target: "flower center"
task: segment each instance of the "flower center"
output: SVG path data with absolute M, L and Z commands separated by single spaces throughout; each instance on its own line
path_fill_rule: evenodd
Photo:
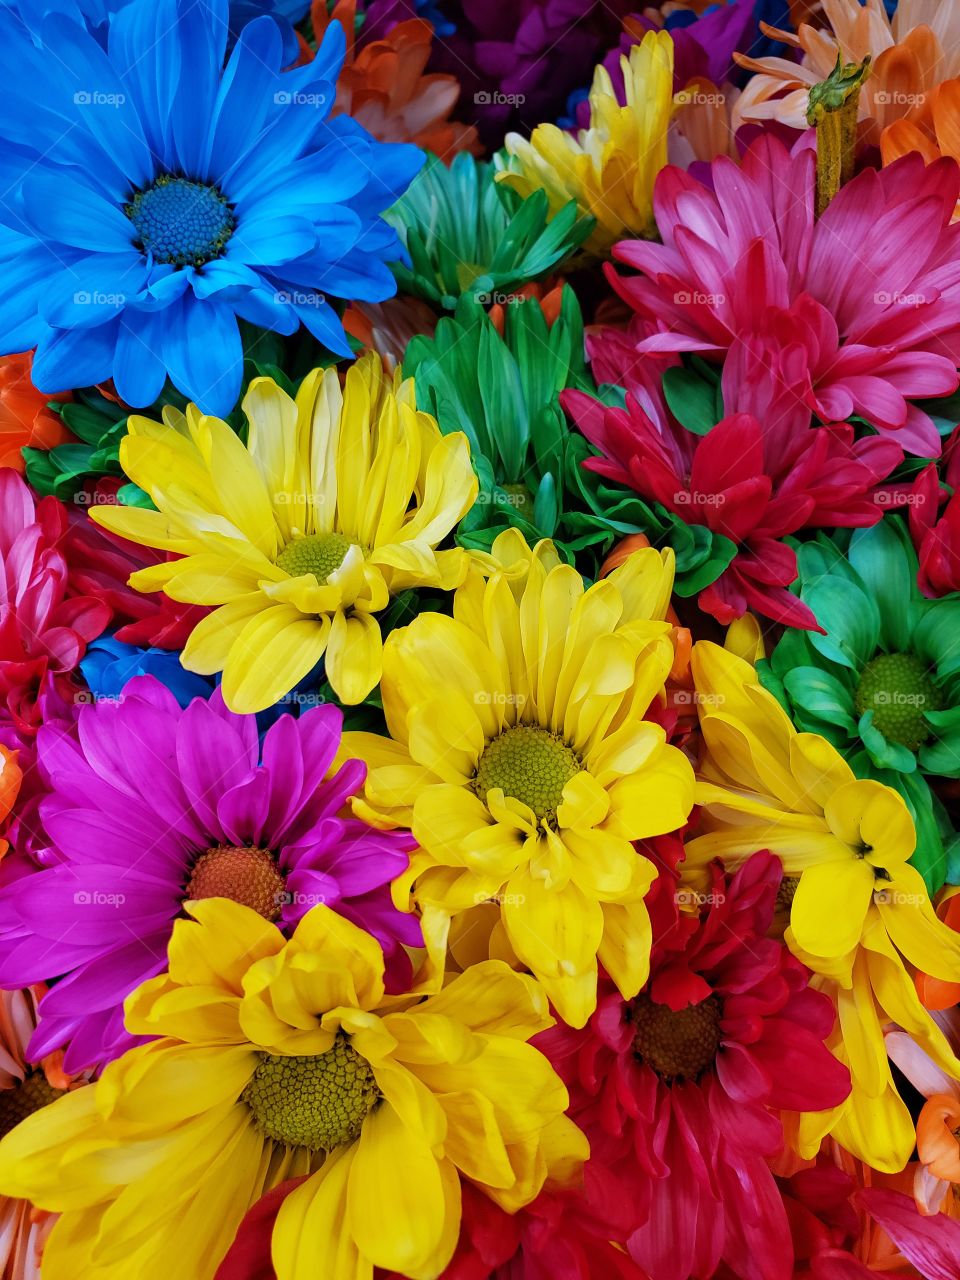
M 184 899 L 194 901 L 217 897 L 227 898 L 249 907 L 268 920 L 274 922 L 281 918 L 285 881 L 272 853 L 262 848 L 219 845 L 202 853 L 195 862 L 191 876 L 184 893 Z
M 312 573 L 320 584 L 325 583 L 330 575 L 341 565 L 352 544 L 349 538 L 335 531 L 296 538 L 283 549 L 276 561 L 277 566 L 294 577 Z
M 717 996 L 712 995 L 700 1003 L 675 1011 L 665 1005 L 654 1003 L 644 992 L 631 1003 L 628 1016 L 635 1029 L 633 1048 L 636 1057 L 655 1071 L 661 1079 L 668 1083 L 678 1080 L 695 1081 L 714 1061 L 720 1045 L 721 1003 Z
M 136 228 L 143 250 L 152 254 L 156 262 L 183 267 L 189 265 L 199 267 L 221 255 L 235 228 L 235 219 L 227 201 L 215 186 L 169 175 L 161 175 L 151 186 L 135 194 L 125 209 L 126 215 Z
M 943 706 L 943 696 L 923 662 L 912 654 L 879 655 L 869 662 L 861 675 L 855 695 L 855 705 L 859 715 L 872 710 L 874 724 L 887 740 L 904 746 L 914 752 L 930 737 L 931 728 L 925 719 L 925 712 L 941 710 Z
M 340 1031 L 331 1050 L 317 1056 L 278 1056 L 264 1053 L 241 1098 L 250 1108 L 259 1129 L 269 1137 L 291 1146 L 305 1147 L 315 1151 L 328 1151 L 357 1138 L 365 1118 L 382 1098 L 371 1067 L 353 1048 L 344 1034 Z
M 776 897 L 776 910 L 790 910 L 800 881 L 799 875 L 784 875 L 781 880 Z
M 42 1069 L 30 1070 L 24 1080 L 14 1084 L 11 1088 L 0 1090 L 0 1137 L 4 1136 L 30 1115 L 48 1105 L 62 1095 L 67 1090 L 57 1089 L 50 1085 Z
M 480 758 L 472 785 L 478 796 L 484 801 L 489 790 L 499 788 L 508 796 L 521 801 L 532 809 L 538 820 L 554 819 L 566 783 L 582 770 L 581 758 L 557 736 L 540 727 L 521 725 L 507 729 L 488 743 Z

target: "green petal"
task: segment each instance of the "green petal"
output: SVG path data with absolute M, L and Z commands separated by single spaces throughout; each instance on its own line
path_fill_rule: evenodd
M 788 672 L 783 679 L 784 686 L 793 702 L 802 709 L 825 720 L 830 724 L 840 726 L 851 735 L 858 733 L 853 695 L 836 676 L 817 667 L 809 666 L 799 666 Z
M 920 598 L 917 586 L 918 561 L 902 522 L 898 520 L 885 520 L 870 528 L 857 530 L 852 537 L 848 554 L 849 560 L 877 605 L 881 627 L 880 636 L 882 647 L 891 652 L 907 652 L 910 647 L 912 632 L 920 618 Z
M 938 729 L 936 740 L 926 742 L 918 751 L 921 769 L 926 773 L 943 777 L 954 778 L 960 777 L 960 727 Z M 929 713 L 927 718 L 932 718 L 933 713 Z
M 810 643 L 828 660 L 853 670 L 860 670 L 874 654 L 879 643 L 880 629 L 879 613 L 872 599 L 853 583 L 831 573 L 802 587 L 801 598 L 813 611 L 819 624 L 826 630 L 826 636 L 810 632 Z
M 913 636 L 913 652 L 936 668 L 939 681 L 960 672 L 960 600 L 929 601 L 925 607 L 923 616 L 915 628 Z
M 913 773 L 917 768 L 917 759 L 913 752 L 903 745 L 889 741 L 873 723 L 873 710 L 863 712 L 858 726 L 860 736 L 873 762 L 878 768 L 892 770 L 898 773 Z

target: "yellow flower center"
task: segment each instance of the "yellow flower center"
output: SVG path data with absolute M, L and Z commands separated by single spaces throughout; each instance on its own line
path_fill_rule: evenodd
M 42 1069 L 29 1071 L 25 1078 L 11 1087 L 0 1091 L 0 1137 L 4 1136 L 30 1115 L 53 1102 L 67 1091 L 51 1087 Z
M 274 922 L 280 918 L 284 895 L 285 880 L 272 853 L 263 848 L 220 845 L 203 852 L 195 863 L 184 893 L 185 900 L 200 900 L 217 897 L 228 898 L 252 909 L 269 921 Z
M 277 566 L 294 577 L 312 573 L 320 584 L 325 583 L 330 575 L 341 565 L 352 544 L 349 538 L 337 532 L 329 532 L 297 537 L 283 549 L 276 561 Z
M 915 752 L 929 737 L 932 730 L 925 717 L 926 712 L 942 710 L 944 703 L 943 694 L 934 682 L 925 664 L 913 654 L 881 654 L 868 663 L 861 674 L 855 695 L 855 705 L 859 716 L 869 710 L 873 712 L 873 723 L 886 739 Z
M 371 1068 L 340 1031 L 331 1050 L 317 1056 L 279 1056 L 262 1053 L 258 1065 L 241 1098 L 249 1106 L 258 1127 L 266 1136 L 293 1147 L 304 1147 L 314 1151 L 328 1151 L 352 1141 L 360 1134 L 364 1120 L 382 1098 Z
M 505 795 L 521 801 L 532 809 L 538 819 L 554 820 L 566 783 L 582 770 L 582 762 L 577 753 L 557 736 L 540 727 L 521 725 L 506 730 L 488 743 L 480 758 L 472 785 L 478 796 L 485 801 L 488 790 L 500 788 Z
M 694 1081 L 713 1063 L 720 1045 L 721 1003 L 717 996 L 712 995 L 700 1003 L 675 1011 L 665 1005 L 654 1003 L 645 993 L 641 993 L 630 1006 L 628 1017 L 635 1029 L 633 1051 L 638 1059 L 649 1066 L 668 1084 L 676 1080 Z

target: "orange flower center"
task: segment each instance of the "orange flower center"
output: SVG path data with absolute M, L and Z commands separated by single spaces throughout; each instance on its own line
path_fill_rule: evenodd
M 269 921 L 274 922 L 280 918 L 284 899 L 284 878 L 271 851 L 261 848 L 220 845 L 209 849 L 200 855 L 195 864 L 184 894 L 184 899 L 194 901 L 217 897 L 227 898 L 249 907 Z

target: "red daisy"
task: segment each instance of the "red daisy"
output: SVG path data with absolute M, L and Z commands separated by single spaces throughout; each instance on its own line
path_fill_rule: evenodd
M 609 981 L 602 982 L 596 1013 L 581 1032 L 559 1025 L 537 1039 L 571 1090 L 570 1114 L 591 1140 L 591 1159 L 586 1168 L 586 1193 L 590 1203 L 603 1204 L 607 1173 L 618 1180 L 622 1200 L 633 1212 L 628 1252 L 655 1280 L 709 1280 L 723 1260 L 742 1280 L 791 1280 L 793 1261 L 790 1223 L 769 1162 L 784 1146 L 782 1111 L 818 1111 L 838 1105 L 849 1093 L 849 1075 L 823 1045 L 835 1017 L 828 999 L 808 987 L 808 971 L 776 940 L 765 936 L 773 917 L 781 873 L 779 861 L 767 852 L 752 857 L 729 881 L 718 867 L 697 914 L 680 914 L 674 878 L 662 874 L 649 900 L 654 937 L 649 984 L 636 998 L 625 1002 Z

